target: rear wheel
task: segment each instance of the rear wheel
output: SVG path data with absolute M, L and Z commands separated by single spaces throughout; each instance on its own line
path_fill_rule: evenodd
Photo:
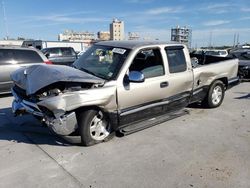
M 207 96 L 203 102 L 203 104 L 207 107 L 211 108 L 215 108 L 219 106 L 220 106 L 223 101 L 225 92 L 225 87 L 222 81 L 218 80 L 216 81 L 211 85 Z
M 83 145 L 88 146 L 96 144 L 104 141 L 109 139 L 112 135 L 111 132 L 112 132 L 110 123 L 104 113 L 100 110 L 96 110 L 92 109 L 93 110 L 89 110 L 82 112 L 81 111 L 78 115 L 78 122 L 81 139 Z

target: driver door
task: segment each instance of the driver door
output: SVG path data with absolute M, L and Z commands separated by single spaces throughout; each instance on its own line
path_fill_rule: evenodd
M 190 66 L 185 59 L 184 48 L 183 46 L 172 46 L 162 49 L 156 48 L 141 50 L 136 56 L 130 66 L 128 71 L 138 71 L 143 73 L 145 77 L 145 81 L 140 83 L 124 82 L 123 85 L 119 86 L 117 91 L 120 126 L 129 124 L 134 122 L 153 118 L 171 111 L 176 111 L 188 105 L 192 91 L 193 81 L 193 74 Z M 165 64 L 162 62 L 164 58 Z M 168 67 L 164 67 L 164 65 L 168 65 Z
M 120 125 L 122 125 L 141 120 L 150 118 L 162 113 L 163 109 L 163 99 L 167 97 L 168 83 L 167 79 L 165 75 L 165 71 L 162 56 L 159 48 L 148 49 L 142 50 L 137 54 L 130 66 L 128 71 L 138 71 L 144 74 L 145 78 L 145 81 L 140 83 L 135 83 L 131 82 L 127 83 L 124 82 L 122 86 L 118 87 L 118 106 L 120 113 Z

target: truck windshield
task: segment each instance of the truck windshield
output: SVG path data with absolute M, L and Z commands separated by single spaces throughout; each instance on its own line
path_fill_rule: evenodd
M 111 80 L 116 78 L 126 58 L 130 51 L 129 49 L 119 48 L 111 46 L 94 45 L 88 49 L 79 59 L 74 62 L 73 66 L 78 69 L 106 80 Z

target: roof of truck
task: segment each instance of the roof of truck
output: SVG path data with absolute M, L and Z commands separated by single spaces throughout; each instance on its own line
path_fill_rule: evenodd
M 132 49 L 134 48 L 146 46 L 155 45 L 163 45 L 170 44 L 183 45 L 181 44 L 176 42 L 172 42 L 156 41 L 135 41 L 132 40 L 128 41 L 104 41 L 96 43 L 96 44 L 101 45 L 108 46 L 112 46 L 122 48 Z

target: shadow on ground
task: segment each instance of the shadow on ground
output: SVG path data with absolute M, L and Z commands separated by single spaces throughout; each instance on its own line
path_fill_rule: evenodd
M 0 109 L 0 142 L 2 141 L 6 141 L 31 144 L 39 145 L 43 144 L 50 145 L 63 146 L 67 146 L 72 145 L 64 139 L 54 134 L 45 126 L 40 122 L 30 115 L 26 115 L 22 116 L 14 117 L 12 113 L 11 108 L 3 108 L 5 109 Z
M 10 93 L 6 94 L 0 94 L 0 98 L 11 97 L 13 95 Z
M 245 95 L 238 97 L 234 98 L 236 99 L 250 99 L 250 93 L 241 93 Z

